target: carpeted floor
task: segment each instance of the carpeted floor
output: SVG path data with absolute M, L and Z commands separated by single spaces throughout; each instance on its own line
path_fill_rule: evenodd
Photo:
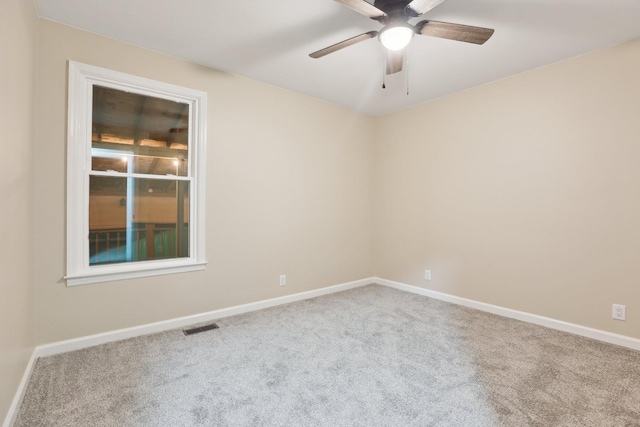
M 510 426 L 640 426 L 640 353 L 623 348 L 372 284 L 353 290 L 219 320 L 220 329 L 189 336 L 175 330 L 38 359 L 15 426 Z

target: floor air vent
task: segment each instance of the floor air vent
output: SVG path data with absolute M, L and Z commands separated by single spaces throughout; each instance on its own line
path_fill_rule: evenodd
M 217 329 L 220 327 L 215 323 L 189 329 L 184 329 L 183 331 L 184 335 L 190 335 L 199 333 L 215 329 Z

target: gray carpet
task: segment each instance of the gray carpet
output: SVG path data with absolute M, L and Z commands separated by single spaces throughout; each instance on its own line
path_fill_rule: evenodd
M 188 337 L 175 330 L 38 359 L 15 426 L 640 426 L 640 352 L 615 346 L 376 285 L 370 286 L 216 321 L 221 328 Z

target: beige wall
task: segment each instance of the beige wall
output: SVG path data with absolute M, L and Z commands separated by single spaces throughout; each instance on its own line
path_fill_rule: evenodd
M 40 21 L 39 57 L 41 70 L 38 88 L 38 141 L 35 154 L 36 185 L 35 200 L 36 259 L 37 340 L 40 344 L 168 319 L 319 288 L 371 276 L 372 246 L 371 174 L 372 168 L 372 119 L 340 107 L 254 81 L 229 75 L 48 21 Z M 62 278 L 65 273 L 65 175 L 67 59 L 206 91 L 209 97 L 206 234 L 208 267 L 206 271 L 67 288 Z M 287 287 L 278 287 L 279 274 L 287 274 Z
M 479 87 L 379 119 L 377 123 L 378 137 L 375 150 L 375 274 L 385 278 L 624 335 L 640 338 L 640 40 L 634 41 Z M 611 303 L 627 305 L 627 322 L 611 320 Z M 425 282 L 423 270 L 432 269 L 433 281 Z
M 18 0 L 1 0 L 0 5 L 0 128 L 2 132 L 1 144 L 4 162 L 0 170 L 0 223 L 2 227 L 0 242 L 0 271 L 2 275 L 0 282 L 0 422 L 4 420 L 35 344 L 34 315 L 35 304 L 32 274 L 33 263 L 32 238 L 32 180 L 33 102 L 34 92 L 37 28 L 38 23 L 34 9 L 30 1 Z

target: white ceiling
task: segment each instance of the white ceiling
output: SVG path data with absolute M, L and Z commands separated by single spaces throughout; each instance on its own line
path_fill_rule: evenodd
M 347 38 L 372 30 L 380 30 L 380 24 L 364 17 L 332 0 L 34 0 L 39 16 L 105 36 L 172 55 L 186 60 L 302 93 L 376 116 L 400 110 L 406 107 L 605 47 L 640 37 L 640 0 L 448 0 L 411 23 L 427 19 L 496 29 L 493 37 L 483 46 L 423 36 L 414 37 L 409 48 L 409 65 L 404 71 L 387 77 L 387 89 L 381 89 L 384 55 L 376 37 L 319 59 L 311 59 L 308 54 Z M 409 96 L 405 93 L 408 78 Z

